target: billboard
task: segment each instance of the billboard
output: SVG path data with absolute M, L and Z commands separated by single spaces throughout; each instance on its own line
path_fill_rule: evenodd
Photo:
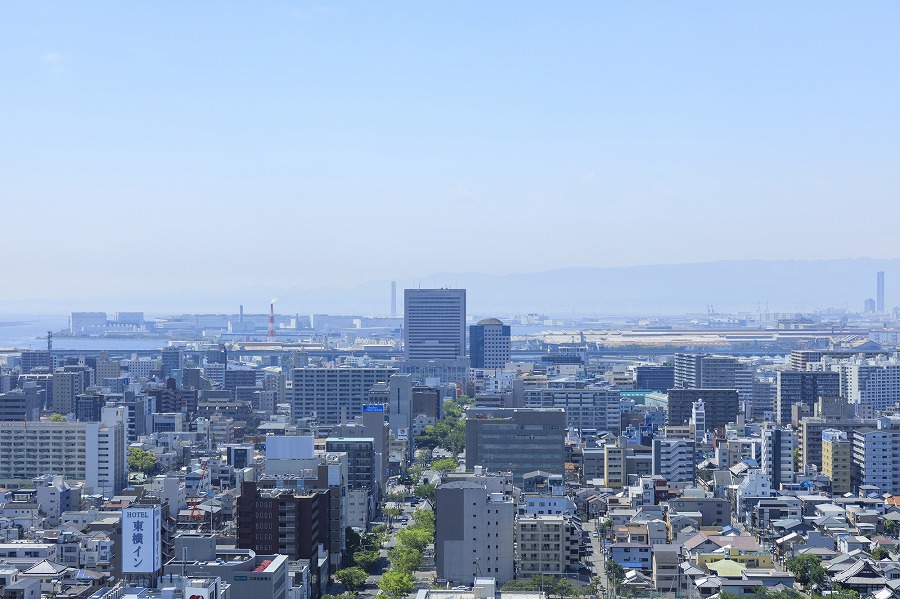
M 364 404 L 362 407 L 362 412 L 367 413 L 371 412 L 384 413 L 384 404 Z
M 397 432 L 397 436 L 398 440 L 408 440 L 409 432 L 410 431 L 406 428 L 398 428 Z
M 161 508 L 157 506 L 126 507 L 122 512 L 122 573 L 146 574 L 157 572 L 161 567 Z

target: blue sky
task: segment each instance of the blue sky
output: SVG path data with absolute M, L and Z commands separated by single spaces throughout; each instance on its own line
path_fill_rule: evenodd
M 900 257 L 896 240 L 900 178 L 900 78 L 898 73 L 900 5 L 895 2 L 619 3 L 438 2 L 246 3 L 34 3 L 0 4 L 0 145 L 2 221 L 6 258 L 23 269 L 5 298 L 98 297 L 120 289 L 227 289 L 237 281 L 262 288 L 280 278 L 308 288 L 448 272 L 509 273 L 572 266 L 616 266 L 753 258 Z

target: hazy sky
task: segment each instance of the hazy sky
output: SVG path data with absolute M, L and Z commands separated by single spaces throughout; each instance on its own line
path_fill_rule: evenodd
M 0 5 L 0 219 L 6 263 L 2 299 L 96 296 L 116 290 L 260 287 L 282 279 L 308 288 L 448 272 L 508 273 L 572 266 L 610 266 L 752 258 L 900 257 L 897 235 L 900 212 L 900 2 L 645 3 L 386 2 L 78 3 L 7 2 Z

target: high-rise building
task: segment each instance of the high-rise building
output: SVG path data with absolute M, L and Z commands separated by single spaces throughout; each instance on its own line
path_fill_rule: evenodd
M 896 360 L 872 359 L 854 359 L 850 363 L 841 365 L 837 368 L 844 377 L 840 385 L 846 389 L 847 399 L 850 403 L 857 405 L 857 411 L 860 415 L 871 413 L 875 416 L 889 406 L 897 404 L 900 400 L 900 361 Z
M 863 485 L 869 485 L 877 488 L 879 494 L 888 493 L 894 495 L 900 494 L 900 469 L 898 469 L 895 456 L 900 455 L 900 432 L 888 418 L 879 418 L 877 427 L 857 429 L 853 431 L 852 440 L 853 445 L 852 452 L 851 484 L 856 491 Z
M 503 368 L 510 359 L 510 326 L 503 324 L 500 320 L 493 318 L 488 318 L 480 321 L 475 325 L 469 326 L 470 363 L 472 368 Z
M 635 381 L 634 385 L 635 389 L 650 390 L 661 392 L 665 392 L 669 389 L 674 387 L 674 365 L 670 364 L 662 365 L 640 365 L 635 367 Z
M 794 451 L 797 446 L 797 437 L 794 430 L 790 426 L 783 428 L 777 427 L 771 423 L 766 423 L 762 431 L 761 456 L 760 464 L 762 472 L 770 477 L 772 488 L 779 489 L 781 484 L 788 484 L 793 482 L 793 467 Z
M 777 372 L 776 387 L 776 404 L 775 417 L 778 424 L 786 424 L 791 422 L 791 406 L 799 403 L 806 404 L 811 410 L 820 397 L 840 397 L 840 376 L 838 372 L 820 371 L 802 371 L 786 370 Z
M 652 443 L 652 474 L 662 476 L 671 487 L 689 486 L 694 484 L 696 471 L 694 458 L 695 446 L 694 442 L 685 439 L 653 438 Z
M 362 413 L 362 406 L 367 400 L 369 392 L 377 382 L 388 382 L 391 376 L 397 373 L 397 369 L 384 367 L 350 367 L 346 368 L 296 368 L 291 371 L 292 387 L 286 393 L 288 401 L 292 407 L 292 419 L 315 418 L 320 425 L 333 425 L 345 420 L 350 420 Z
M 0 480 L 5 486 L 29 481 L 36 477 L 49 473 L 65 476 L 67 480 L 84 481 L 86 492 L 111 497 L 125 487 L 127 470 L 124 422 L 124 411 L 120 408 L 105 407 L 102 422 L 0 422 L 0 444 L 4 449 L 3 459 L 0 459 Z
M 82 372 L 57 371 L 53 375 L 53 380 L 52 409 L 56 412 L 64 415 L 75 412 L 76 397 L 84 392 L 85 384 Z
M 884 272 L 879 271 L 877 274 L 876 283 L 876 309 L 879 314 L 883 314 L 885 311 L 884 288 Z
M 688 424 L 691 418 L 693 405 L 697 400 L 703 400 L 705 409 L 706 431 L 714 431 L 720 429 L 724 429 L 725 425 L 736 420 L 739 407 L 739 398 L 737 390 L 733 389 L 671 389 L 668 393 L 669 426 L 682 426 Z
M 465 358 L 466 344 L 466 291 L 462 289 L 406 289 L 404 293 L 404 359 L 409 360 L 452 360 Z
M 243 482 L 237 504 L 237 530 L 236 543 L 238 548 L 254 550 L 258 553 L 287 555 L 291 560 L 308 560 L 317 556 L 319 544 L 327 549 L 330 545 L 329 506 L 330 488 L 302 493 L 280 489 L 265 491 L 259 489 L 256 482 Z
M 163 380 L 171 376 L 174 370 L 180 370 L 182 366 L 183 356 L 181 348 L 174 346 L 166 347 L 161 350 L 161 367 Z
M 822 434 L 822 473 L 829 477 L 831 481 L 831 492 L 835 495 L 842 495 L 851 491 L 852 444 L 849 440 L 846 432 L 833 429 L 826 429 Z
M 23 375 L 30 373 L 37 368 L 41 368 L 52 369 L 50 352 L 46 350 L 23 350 L 21 354 L 21 367 Z
M 540 470 L 553 474 L 560 474 L 564 472 L 566 426 L 564 409 L 555 409 L 468 408 L 466 412 L 466 470 L 471 471 L 478 465 L 493 471 L 499 469 L 511 471 L 517 481 L 521 482 L 524 473 Z
M 707 429 L 706 424 L 705 406 L 702 399 L 699 399 L 693 403 L 691 413 L 691 424 L 693 441 L 698 444 L 703 443 Z
M 40 420 L 40 412 L 44 402 L 45 393 L 32 383 L 25 389 L 14 389 L 5 393 L 0 393 L 0 421 L 10 422 L 35 421 Z
M 483 483 L 472 480 L 445 483 L 437 488 L 435 494 L 435 564 L 438 576 L 455 584 L 471 585 L 476 578 L 488 577 L 495 578 L 500 585 L 514 578 L 514 535 L 515 505 L 512 495 L 500 493 L 490 493 Z
M 524 407 L 529 408 L 559 408 L 565 410 L 567 428 L 576 428 L 582 431 L 589 429 L 616 434 L 620 432 L 621 417 L 620 394 L 619 389 L 604 387 L 591 387 L 576 389 L 561 387 L 551 387 L 539 389 L 528 389 L 524 391 Z

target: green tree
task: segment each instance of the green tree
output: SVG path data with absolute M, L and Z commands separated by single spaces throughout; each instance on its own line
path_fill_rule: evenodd
M 361 568 L 370 573 L 375 572 L 378 568 L 380 560 L 380 556 L 378 551 L 367 550 L 365 551 L 358 551 L 353 555 L 353 559 L 356 565 Z
M 362 588 L 365 584 L 368 576 L 366 571 L 359 567 L 350 567 L 335 571 L 334 578 L 344 585 L 349 592 L 354 592 Z
M 802 555 L 789 559 L 786 566 L 789 571 L 794 574 L 797 581 L 803 587 L 808 589 L 813 585 L 822 586 L 827 579 L 827 573 L 821 565 L 821 560 L 817 556 L 811 555 Z
M 422 557 L 422 553 L 414 547 L 402 544 L 396 546 L 388 552 L 388 558 L 393 569 L 405 572 L 410 573 L 418 569 L 421 564 Z
M 413 589 L 414 583 L 411 573 L 394 570 L 388 570 L 377 583 L 380 590 L 391 597 L 397 598 L 402 597 L 410 593 Z
M 884 527 L 884 531 L 886 535 L 892 536 L 896 537 L 898 532 L 898 525 L 896 521 L 892 520 L 886 520 Z
M 433 510 L 417 509 L 412 516 L 414 521 L 413 528 L 418 528 L 420 527 L 428 530 L 433 539 L 435 528 L 435 514 Z
M 870 552 L 871 557 L 876 560 L 880 560 L 889 558 L 890 552 L 885 547 L 879 546 L 875 548 Z
M 55 413 L 50 416 L 49 421 L 52 422 L 67 422 L 67 418 L 63 415 L 59 413 Z
M 432 462 L 431 467 L 432 470 L 439 473 L 442 477 L 448 473 L 456 470 L 459 465 L 455 458 L 442 458 Z
M 345 530 L 346 548 L 346 554 L 351 555 L 359 550 L 362 544 L 362 536 L 351 527 L 347 526 Z
M 625 576 L 625 569 L 619 564 L 612 560 L 608 560 L 605 565 L 606 574 L 613 588 L 618 588 Z
M 433 540 L 427 530 L 421 528 L 411 527 L 404 530 L 400 530 L 396 536 L 397 542 L 402 545 L 411 547 L 420 552 L 424 550 Z
M 136 447 L 128 448 L 128 465 L 130 471 L 138 471 L 148 475 L 154 472 L 157 466 L 157 459 L 154 454 Z
M 415 487 L 413 492 L 416 496 L 429 501 L 433 502 L 435 497 L 436 485 L 429 483 L 420 484 Z

